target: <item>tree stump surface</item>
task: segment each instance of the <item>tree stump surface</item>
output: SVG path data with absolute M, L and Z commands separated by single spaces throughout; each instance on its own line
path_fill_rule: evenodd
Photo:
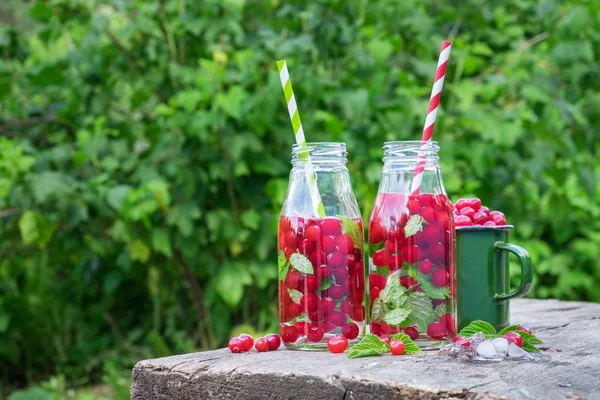
M 463 361 L 448 358 L 437 351 L 430 351 L 411 356 L 384 356 L 349 359 L 343 354 L 283 350 L 261 353 L 254 351 L 234 355 L 226 349 L 140 361 L 133 370 L 132 399 L 203 399 L 216 398 L 239 399 L 519 399 L 600 399 L 600 304 L 551 300 L 525 300 L 512 301 L 511 323 L 527 324 L 544 343 L 543 347 L 557 350 L 541 352 L 545 356 L 539 361 L 507 360 L 501 362 Z

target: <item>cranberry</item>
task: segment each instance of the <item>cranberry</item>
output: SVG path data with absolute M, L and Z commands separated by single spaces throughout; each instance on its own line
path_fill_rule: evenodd
M 348 347 L 348 340 L 342 335 L 336 335 L 329 338 L 327 346 L 332 353 L 343 353 Z
M 490 213 L 490 217 L 495 224 L 499 226 L 506 225 L 506 219 L 504 215 L 500 212 L 496 211 L 493 211 Z
M 310 311 L 314 311 L 315 310 L 319 307 L 320 299 L 318 295 L 314 293 L 305 293 L 300 300 L 300 306 L 302 310 Z
M 364 306 L 360 305 L 355 305 L 351 307 L 350 317 L 355 321 L 364 321 L 366 316 L 366 309 Z
M 239 337 L 235 337 L 230 339 L 228 346 L 231 352 L 234 353 L 239 353 L 246 350 L 242 350 L 245 348 L 244 345 L 243 341 Z
M 407 208 L 409 211 L 409 212 L 411 215 L 416 214 L 421 210 L 421 206 L 420 202 L 416 199 L 409 199 L 407 203 Z
M 288 273 L 285 280 L 286 286 L 291 289 L 296 289 L 298 290 L 302 288 L 303 282 L 303 277 L 301 273 L 297 271 L 293 270 L 292 270 L 288 272 Z
M 359 334 L 359 327 L 354 323 L 346 323 L 342 328 L 342 333 L 348 340 L 355 339 Z
M 242 351 L 247 351 L 251 349 L 254 343 L 254 340 L 251 335 L 243 333 L 238 337 L 242 340 L 243 346 Z
M 334 268 L 342 265 L 344 262 L 345 257 L 342 253 L 338 251 L 333 252 L 327 256 L 327 264 Z
M 301 243 L 299 243 L 298 249 L 300 253 L 306 256 L 310 256 L 310 255 L 315 249 L 315 242 L 312 242 L 307 239 L 303 239 Z
M 324 334 L 323 330 L 318 327 L 314 327 L 309 328 L 307 335 L 307 339 L 312 342 L 318 342 L 323 338 Z
M 299 334 L 305 335 L 308 330 L 309 326 L 309 325 L 307 322 L 303 321 L 299 321 L 295 323 L 294 326 Z
M 405 334 L 409 336 L 412 340 L 416 340 L 419 338 L 419 334 L 418 330 L 414 327 L 409 327 L 404 330 Z
M 337 241 L 335 237 L 329 236 L 324 236 L 322 242 L 322 246 L 323 248 L 327 253 L 328 254 L 336 250 L 337 250 Z
M 427 335 L 431 338 L 435 340 L 439 340 L 443 338 L 444 337 L 446 333 L 446 329 L 443 324 L 442 324 L 438 322 L 434 322 L 427 326 Z
M 356 256 L 353 254 L 349 254 L 347 257 L 346 261 L 348 269 L 351 271 L 353 270 L 356 265 Z
M 481 226 L 496 226 L 496 223 L 493 221 L 487 221 Z
M 335 330 L 337 328 L 331 324 L 327 319 L 324 320 L 318 323 L 318 327 L 324 332 L 330 332 Z
M 305 236 L 308 240 L 315 241 L 320 241 L 322 237 L 322 231 L 321 227 L 314 225 L 307 227 L 305 231 Z
M 488 216 L 485 212 L 479 211 L 478 211 L 473 215 L 472 220 L 475 223 L 482 224 L 488 220 Z
M 470 206 L 469 200 L 461 198 L 454 204 L 454 208 L 457 210 L 461 210 L 462 208 Z
M 334 275 L 336 282 L 336 283 L 340 284 L 348 280 L 349 272 L 347 267 L 343 266 L 340 266 L 334 269 Z
M 320 309 L 322 313 L 327 314 L 328 314 L 334 310 L 336 305 L 336 301 L 329 297 L 322 297 L 320 301 Z
M 530 329 L 524 326 L 522 326 L 517 329 L 520 331 L 522 331 L 532 335 L 533 333 Z
M 346 322 L 346 316 L 343 312 L 339 311 L 332 311 L 328 316 L 329 322 L 333 325 L 340 327 L 338 326 L 343 326 Z
M 466 216 L 472 220 L 474 215 L 475 215 L 475 211 L 473 208 L 469 207 L 464 207 L 459 211 L 459 215 L 461 215 Z
M 340 235 L 342 232 L 342 224 L 340 220 L 339 219 L 331 218 L 327 218 L 323 220 L 322 225 L 322 229 L 323 235 L 336 236 Z
M 255 344 L 254 345 L 257 351 L 260 352 L 265 352 L 270 350 L 270 345 L 267 339 L 263 337 L 262 337 L 258 339 L 257 339 Z
M 424 260 L 419 263 L 419 271 L 424 274 L 428 274 L 432 271 L 433 267 L 433 264 L 427 259 L 425 260 Z
M 371 288 L 369 294 L 371 302 L 373 302 L 379 295 L 382 289 L 376 287 L 372 289 Z
M 444 245 L 440 243 L 437 243 L 430 246 L 427 251 L 429 258 L 436 264 L 440 264 L 444 261 L 445 257 L 445 253 L 446 253 Z
M 444 287 L 448 285 L 448 279 L 447 272 L 443 269 L 438 269 L 432 273 L 431 278 L 432 283 L 437 287 L 440 288 Z
M 453 339 L 453 343 L 460 342 L 461 344 L 461 346 L 467 347 L 471 345 L 470 341 L 468 341 L 466 337 L 458 336 Z
M 340 311 L 347 315 L 350 313 L 351 308 L 350 301 L 348 300 L 344 300 L 340 305 Z
M 325 254 L 326 253 L 321 250 L 315 250 L 311 253 L 310 258 L 310 260 L 314 267 L 324 264 L 327 258 Z
M 313 275 L 309 275 L 308 277 L 307 275 L 304 281 L 304 289 L 305 293 L 308 292 L 314 292 L 319 289 L 320 285 L 320 281 L 319 278 Z
M 385 250 L 378 250 L 373 256 L 373 264 L 378 267 L 380 267 L 387 266 L 389 261 L 389 253 Z
M 443 236 L 443 232 L 442 230 L 439 226 L 431 224 L 433 225 L 428 225 L 422 230 L 421 235 L 422 239 L 427 243 L 431 244 L 439 242 L 442 238 Z
M 455 217 L 454 220 L 456 226 L 470 226 L 473 224 L 471 219 L 468 217 L 464 215 L 459 215 Z
M 386 336 L 379 338 L 389 346 L 390 344 L 390 338 L 389 336 Z
M 317 267 L 316 272 L 315 271 L 316 275 L 319 279 L 325 279 L 329 277 L 333 274 L 333 268 L 326 264 L 324 264 Z
M 503 336 L 509 343 L 515 343 L 517 346 L 522 348 L 523 344 L 523 339 L 518 333 L 514 332 L 508 332 Z
M 383 229 L 380 224 L 376 221 L 371 221 L 370 225 L 369 234 L 369 243 L 374 244 L 378 243 L 384 240 L 385 240 L 385 234 Z
M 443 315 L 440 319 L 440 323 L 441 323 L 445 326 L 446 330 L 446 334 L 450 337 L 451 337 L 455 336 L 456 332 L 456 323 L 453 317 L 450 313 L 448 313 Z
M 297 238 L 293 231 L 287 231 L 285 235 L 285 242 L 286 246 L 290 247 L 295 248 L 297 244 Z
M 490 212 L 489 208 L 485 206 L 481 206 L 478 211 L 485 212 L 489 217 Z
M 289 316 L 293 317 L 297 317 L 298 316 L 302 313 L 302 309 L 300 305 L 295 303 L 291 303 L 290 305 L 289 303 L 288 310 Z
M 392 254 L 391 256 L 390 254 L 389 262 L 390 272 L 393 272 L 399 270 L 402 266 L 404 261 L 401 254 Z
M 269 344 L 269 350 L 278 350 L 281 344 L 281 340 L 279 336 L 275 334 L 269 334 L 265 336 L 265 338 Z
M 437 213 L 434 208 L 430 207 L 425 207 L 421 209 L 420 214 L 426 222 L 431 223 L 435 222 L 437 218 Z
M 472 209 L 476 211 L 480 209 L 482 203 L 480 199 L 476 198 L 471 198 L 473 199 L 469 199 L 469 205 Z
M 417 246 L 411 245 L 406 245 L 402 248 L 401 252 L 403 260 L 411 264 L 415 263 L 420 260 L 419 259 L 421 255 L 421 251 L 420 250 Z
M 385 248 L 388 252 L 389 253 L 393 253 L 400 252 L 400 242 L 395 240 L 394 240 L 389 239 L 385 241 Z
M 298 331 L 296 327 L 294 326 L 287 326 L 285 325 L 280 327 L 280 332 L 281 338 L 284 343 L 292 343 L 296 341 L 298 337 Z
M 389 236 L 389 240 L 398 241 L 405 239 L 405 232 L 404 227 L 400 225 L 395 225 L 397 226 L 393 226 L 390 230 Z M 404 213 L 402 218 L 403 220 L 405 216 L 407 221 L 408 217 L 405 213 Z M 407 222 L 403 222 L 403 226 L 405 223 Z
M 382 324 L 378 323 L 371 323 L 370 327 L 371 329 L 371 333 L 377 335 L 377 336 L 381 336 L 383 333 Z
M 370 290 L 374 290 L 372 289 L 377 288 L 383 289 L 386 285 L 386 278 L 383 276 L 379 274 L 370 274 L 369 277 L 369 286 Z
M 405 349 L 405 345 L 403 341 L 399 340 L 395 340 L 390 343 L 390 349 L 392 354 L 395 355 L 400 355 L 404 354 Z
M 340 252 L 344 254 L 346 254 L 351 253 L 354 246 L 353 242 L 350 236 L 345 234 L 341 234 L 343 235 L 338 236 L 336 240 L 337 246 Z
M 335 300 L 339 300 L 345 296 L 345 291 L 344 289 L 341 285 L 337 284 L 339 285 L 334 285 L 328 289 L 328 293 L 331 298 Z
M 279 222 L 279 231 L 284 232 L 285 232 L 291 229 L 292 226 L 290 221 L 289 218 L 285 217 L 286 216 L 281 216 Z
M 284 254 L 287 260 L 289 260 L 290 256 L 296 252 L 296 250 L 295 248 L 287 247 L 284 250 Z

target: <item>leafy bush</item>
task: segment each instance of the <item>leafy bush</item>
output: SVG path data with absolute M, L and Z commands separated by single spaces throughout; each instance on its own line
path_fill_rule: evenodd
M 4 381 L 14 385 L 60 373 L 79 386 L 98 381 L 107 362 L 129 369 L 137 359 L 221 347 L 232 331 L 276 329 L 275 221 L 286 192 L 292 136 L 274 61 L 287 58 L 307 135 L 311 141 L 346 141 L 353 184 L 366 220 L 377 190 L 383 141 L 415 139 L 420 136 L 440 41 L 449 36 L 454 43 L 435 135 L 440 144 L 444 182 L 451 198 L 476 195 L 493 208 L 503 210 L 516 229 L 512 239 L 531 251 L 537 273 L 533 296 L 600 301 L 600 211 L 598 186 L 600 121 L 600 6 L 599 2 L 511 0 L 502 2 L 389 0 L 348 2 L 344 0 L 294 1 L 86 1 L 58 0 L 30 3 L 12 0 L 0 7 L 0 209 L 0 368 Z

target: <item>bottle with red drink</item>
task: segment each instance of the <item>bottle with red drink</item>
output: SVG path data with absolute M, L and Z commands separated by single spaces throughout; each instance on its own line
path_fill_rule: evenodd
M 282 208 L 278 229 L 279 306 L 280 334 L 283 342 L 288 349 L 327 350 L 327 340 L 334 335 L 344 335 L 350 342 L 360 340 L 366 328 L 365 271 L 363 256 L 363 225 L 360 212 L 351 187 L 349 173 L 346 167 L 346 148 L 344 143 L 308 143 L 309 164 L 298 145 L 294 146 L 292 154 L 292 169 L 286 198 Z M 314 206 L 307 182 L 313 170 L 316 175 L 319 193 L 324 209 L 324 215 Z
M 456 309 L 455 230 L 452 214 L 452 206 L 446 195 L 438 162 L 438 144 L 434 141 L 422 146 L 419 141 L 385 143 L 382 176 L 369 227 L 369 275 L 370 331 L 380 336 L 390 336 L 400 332 L 407 333 L 421 348 L 436 348 L 456 335 Z M 415 179 L 417 164 L 424 167 L 421 180 Z

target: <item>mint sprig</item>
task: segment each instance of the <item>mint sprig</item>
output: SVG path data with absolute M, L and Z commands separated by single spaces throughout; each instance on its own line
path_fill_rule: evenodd
M 422 351 L 412 340 L 409 336 L 404 333 L 398 333 L 391 337 L 390 342 L 391 343 L 396 340 L 400 340 L 404 343 L 405 347 L 404 353 L 405 355 L 409 355 L 419 353 Z
M 293 267 L 298 271 L 305 274 L 314 274 L 314 270 L 312 264 L 309 259 L 305 256 L 299 253 L 295 253 L 290 256 L 290 262 Z
M 509 332 L 514 332 L 520 335 L 523 339 L 523 349 L 530 352 L 540 352 L 534 345 L 544 343 L 534 335 L 518 329 L 522 326 L 517 324 L 506 327 L 499 332 L 489 323 L 481 320 L 477 320 L 472 322 L 461 330 L 458 334 L 458 336 L 470 337 L 471 336 L 478 332 L 485 334 L 496 335 L 503 335 Z
M 362 233 L 360 227 L 358 223 L 352 219 L 342 216 L 338 216 L 342 223 L 342 232 L 347 235 L 352 239 L 354 246 L 362 251 L 363 249 L 363 238 Z
M 473 335 L 478 332 L 485 334 L 497 334 L 496 329 L 492 325 L 487 322 L 478 320 L 472 322 L 461 330 L 458 334 L 458 336 L 469 337 Z
M 388 325 L 397 326 L 402 325 L 411 313 L 412 310 L 406 307 L 400 307 L 402 308 L 397 308 L 386 313 L 383 319 Z
M 369 333 L 365 335 L 361 342 L 355 345 L 350 349 L 348 354 L 348 358 L 355 358 L 371 356 L 377 356 L 389 351 L 389 346 L 384 342 L 377 336 Z
M 426 332 L 429 324 L 436 320 L 431 300 L 424 292 L 413 292 L 408 298 L 406 306 L 412 310 L 409 318 L 412 323 L 418 325 L 420 331 Z
M 300 299 L 301 299 L 303 295 L 302 292 L 299 291 L 294 289 L 287 289 L 289 295 L 294 303 L 299 304 L 300 304 Z
M 448 286 L 440 288 L 436 287 L 430 280 L 429 276 L 422 273 L 416 269 L 412 269 L 409 271 L 409 275 L 416 279 L 419 283 L 425 294 L 432 299 L 444 299 L 450 296 L 450 290 Z
M 290 265 L 285 256 L 285 254 L 283 250 L 279 250 L 278 257 L 278 276 L 279 280 L 285 280 L 287 276 L 287 274 L 289 270 L 289 265 Z
M 407 238 L 414 235 L 418 232 L 422 231 L 424 219 L 420 216 L 420 215 L 416 214 L 412 216 L 411 216 L 407 222 L 404 229 L 405 229 L 405 237 Z

